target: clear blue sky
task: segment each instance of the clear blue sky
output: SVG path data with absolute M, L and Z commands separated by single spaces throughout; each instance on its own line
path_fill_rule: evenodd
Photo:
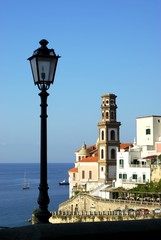
M 75 162 L 75 151 L 80 148 L 84 142 L 88 145 L 95 144 L 98 137 L 98 129 L 97 124 L 101 119 L 101 95 L 108 93 L 113 93 L 117 95 L 117 120 L 121 122 L 120 142 L 133 142 L 136 132 L 135 123 L 138 116 L 161 115 L 161 0 L 155 0 L 29 0 L 25 1 L 19 0 L 1 0 L 0 17 L 1 38 L 0 43 L 0 79 L 1 83 L 0 106 L 1 113 L 0 122 L 0 162 L 39 162 L 40 143 L 40 102 L 39 91 L 34 84 L 28 59 L 39 46 L 39 41 L 44 38 L 49 41 L 48 47 L 55 49 L 56 54 L 60 55 L 54 84 L 49 88 L 48 107 L 48 162 Z

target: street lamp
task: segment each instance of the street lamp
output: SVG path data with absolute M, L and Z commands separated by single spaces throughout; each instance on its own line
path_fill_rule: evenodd
M 41 116 L 40 114 L 41 122 L 41 139 L 40 144 L 41 142 L 40 157 L 40 175 L 39 194 L 37 202 L 38 202 L 39 206 L 39 208 L 34 212 L 35 214 L 37 224 L 38 223 L 48 223 L 50 218 L 51 214 L 48 210 L 48 205 L 50 201 L 48 194 L 47 171 L 47 105 L 47 98 L 49 95 L 47 91 L 49 88 L 51 83 L 53 85 L 58 59 L 60 56 L 56 55 L 53 49 L 48 49 L 47 45 L 48 41 L 44 39 L 43 39 L 39 42 L 41 46 L 41 47 L 34 51 L 32 56 L 27 59 L 30 61 L 30 64 L 35 85 L 37 85 L 40 91 L 39 95 L 41 99 Z

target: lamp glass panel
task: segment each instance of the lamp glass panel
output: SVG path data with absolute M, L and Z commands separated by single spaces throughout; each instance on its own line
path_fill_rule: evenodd
M 50 63 L 50 73 L 49 77 L 51 82 L 55 81 L 54 80 L 54 77 L 56 69 L 57 62 L 57 58 L 56 58 L 52 59 L 52 61 Z
M 48 82 L 50 81 L 49 77 L 50 69 L 50 61 L 48 59 L 44 58 L 38 58 L 38 65 L 39 77 L 39 81 L 42 82 Z
M 38 76 L 37 67 L 36 58 L 32 58 L 30 61 L 30 63 L 32 71 L 33 77 L 35 84 L 38 82 Z

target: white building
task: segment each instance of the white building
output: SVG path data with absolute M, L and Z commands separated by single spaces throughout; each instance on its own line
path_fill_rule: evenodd
M 132 188 L 139 184 L 144 184 L 153 180 L 159 181 L 161 175 L 160 166 L 158 159 L 158 157 L 161 153 L 161 116 L 149 116 L 136 118 L 136 142 L 132 143 L 120 143 L 120 127 L 121 123 L 117 120 L 117 112 L 116 95 L 112 94 L 106 94 L 102 96 L 101 112 L 102 120 L 97 124 L 98 128 L 98 139 L 96 144 L 88 147 L 84 142 L 81 149 L 75 152 L 76 156 L 75 167 L 69 170 L 69 197 L 74 196 L 79 191 L 87 191 L 92 195 L 98 196 L 104 198 L 110 198 L 110 191 L 108 192 L 109 187 L 110 188 L 114 189 L 120 187 L 127 189 Z
M 128 152 L 121 152 L 121 151 L 117 153 L 117 175 L 115 185 L 115 187 L 121 186 L 125 188 L 132 188 L 136 185 L 141 184 L 152 181 L 154 178 L 154 172 L 155 174 L 154 168 L 159 168 L 160 170 L 160 165 L 157 158 L 161 153 L 161 116 L 149 116 L 145 117 L 140 117 L 136 119 L 136 128 L 137 140 L 133 147 L 129 148 Z
M 142 183 L 150 182 L 150 169 L 149 165 L 146 160 L 142 159 L 141 156 L 142 149 L 139 147 L 135 146 L 131 148 L 130 148 L 128 152 L 118 152 L 117 155 L 117 174 L 115 183 L 115 187 L 120 187 L 120 186 L 126 189 L 129 189 L 134 187 L 139 184 L 144 184 Z

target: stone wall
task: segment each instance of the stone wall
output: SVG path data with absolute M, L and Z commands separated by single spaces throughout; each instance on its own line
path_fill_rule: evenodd
M 111 211 L 117 209 L 123 210 L 123 209 L 127 208 L 131 208 L 135 209 L 140 208 L 147 208 L 151 210 L 155 208 L 160 207 L 160 203 L 154 202 L 137 201 L 133 200 L 128 201 L 130 200 L 107 199 L 103 199 L 96 197 L 90 195 L 86 193 L 79 193 L 79 194 L 72 198 L 64 202 L 59 205 L 58 212 L 62 212 L 75 213 L 94 213 L 94 212 L 98 213 L 103 212 L 101 213 L 106 213 L 107 211 Z
M 161 166 L 159 165 L 153 165 L 155 166 L 151 166 L 151 181 L 156 181 L 157 183 L 160 179 L 161 173 Z

